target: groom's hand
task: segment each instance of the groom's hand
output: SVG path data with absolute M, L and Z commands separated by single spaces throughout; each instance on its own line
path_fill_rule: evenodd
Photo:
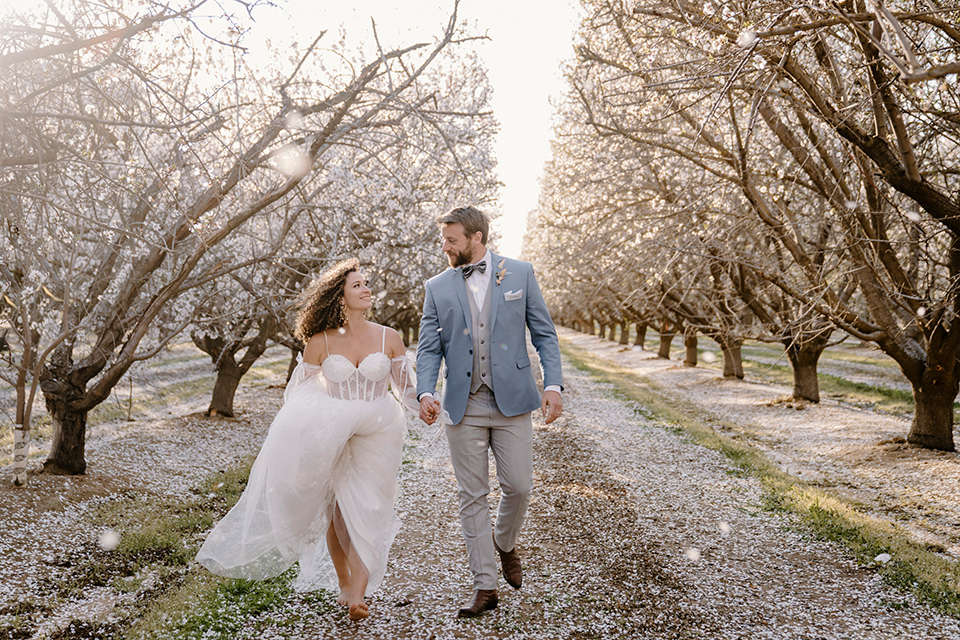
M 541 409 L 545 424 L 549 424 L 559 417 L 562 411 L 562 397 L 560 393 L 552 390 L 548 390 L 543 393 Z
M 426 394 L 421 398 L 420 405 L 420 419 L 428 425 L 432 425 L 436 420 L 441 410 L 441 405 L 435 398 L 428 394 Z

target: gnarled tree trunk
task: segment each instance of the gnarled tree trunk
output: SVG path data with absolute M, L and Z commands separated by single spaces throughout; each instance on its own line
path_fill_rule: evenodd
M 666 359 L 670 359 L 670 349 L 672 341 L 676 334 L 671 328 L 669 324 L 665 322 L 662 326 L 659 334 L 660 340 L 658 351 L 658 358 Z
M 723 375 L 726 378 L 731 378 L 744 379 L 741 350 L 742 344 L 742 339 L 726 337 L 716 339 L 720 347 L 724 358 Z
M 829 333 L 824 334 L 820 333 L 811 337 L 799 335 L 783 342 L 785 350 L 792 367 L 794 383 L 792 398 L 819 402 L 819 385 L 817 373 L 817 367 L 819 359 L 829 340 Z
M 928 363 L 917 382 L 912 382 L 915 405 L 914 416 L 907 439 L 908 443 L 927 448 L 948 451 L 956 451 L 953 435 L 953 417 L 954 405 L 958 392 L 958 383 L 955 360 L 949 363 L 931 362 L 928 352 Z
M 62 382 L 46 381 L 40 386 L 44 393 L 45 403 L 52 420 L 54 432 L 49 454 L 43 465 L 43 473 L 58 475 L 76 475 L 85 473 L 86 465 L 84 452 L 86 427 L 88 411 L 84 409 L 79 409 L 73 404 L 84 396 L 84 390 L 71 387 Z
M 684 336 L 685 357 L 684 361 L 684 365 L 690 367 L 695 367 L 698 362 L 698 339 L 696 334 L 689 334 Z
M 636 323 L 636 335 L 635 339 L 634 344 L 642 349 L 644 349 L 645 338 L 647 330 L 647 323 Z
M 246 371 L 235 363 L 232 354 L 223 358 L 217 367 L 217 375 L 207 413 L 208 416 L 234 417 L 234 398 L 241 379 Z
M 627 345 L 629 342 L 629 326 L 628 322 L 624 320 L 620 324 L 620 333 L 619 344 L 623 345 Z
M 210 356 L 214 363 L 217 375 L 207 415 L 211 416 L 234 417 L 234 399 L 240 380 L 266 350 L 269 342 L 276 334 L 279 328 L 279 322 L 273 315 L 267 315 L 256 319 L 258 330 L 256 336 L 243 340 L 228 340 L 222 337 L 196 334 L 192 336 L 195 345 Z M 238 362 L 235 355 L 245 348 L 243 356 Z

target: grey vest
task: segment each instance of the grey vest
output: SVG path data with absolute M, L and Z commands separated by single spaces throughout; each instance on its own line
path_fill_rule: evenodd
M 488 287 L 487 293 L 482 308 L 478 310 L 474 297 L 471 291 L 467 288 L 467 296 L 470 308 L 472 324 L 471 333 L 473 341 L 473 371 L 471 381 L 471 393 L 476 393 L 482 384 L 486 384 L 493 391 L 493 383 L 490 353 L 491 349 L 490 340 L 491 333 L 490 328 L 491 302 L 493 293 L 492 283 Z

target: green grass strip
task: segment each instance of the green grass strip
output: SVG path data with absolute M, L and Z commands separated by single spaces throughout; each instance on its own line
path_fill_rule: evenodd
M 222 578 L 197 565 L 188 565 L 198 550 L 201 534 L 236 503 L 246 484 L 252 462 L 252 458 L 210 476 L 200 484 L 198 504 L 169 504 L 166 509 L 157 509 L 154 502 L 154 513 L 141 513 L 132 519 L 124 518 L 127 523 L 139 522 L 137 535 L 121 535 L 120 551 L 127 545 L 137 548 L 138 555 L 150 556 L 152 552 L 168 550 L 165 563 L 170 569 L 182 565 L 180 580 L 150 599 L 148 606 L 142 606 L 123 636 L 127 638 L 235 638 L 242 629 L 256 625 L 256 618 L 282 608 L 294 595 L 292 584 L 295 573 L 294 568 L 272 579 L 260 581 Z M 98 522 L 108 522 L 109 518 L 98 513 Z M 332 609 L 333 603 L 316 603 L 328 606 Z M 144 506 L 149 508 L 149 502 L 144 500 Z
M 940 548 L 915 542 L 908 534 L 894 524 L 868 516 L 851 503 L 818 487 L 812 486 L 782 471 L 758 450 L 744 442 L 722 435 L 718 430 L 734 428 L 697 405 L 668 399 L 651 380 L 622 369 L 588 352 L 561 341 L 561 350 L 572 365 L 599 381 L 611 385 L 615 396 L 634 405 L 642 415 L 704 447 L 720 451 L 734 463 L 736 472 L 755 477 L 762 484 L 765 510 L 795 513 L 814 538 L 841 543 L 861 565 L 874 567 L 891 586 L 913 594 L 922 602 L 948 615 L 960 618 L 960 564 L 940 552 Z M 888 563 L 877 563 L 874 559 L 883 552 L 893 557 Z

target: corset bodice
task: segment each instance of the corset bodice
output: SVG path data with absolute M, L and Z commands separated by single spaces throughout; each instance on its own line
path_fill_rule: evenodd
M 388 392 L 391 369 L 391 360 L 384 352 L 376 352 L 368 355 L 356 366 L 347 358 L 338 354 L 330 354 L 321 365 L 323 375 L 327 382 L 327 390 L 332 397 L 343 399 L 369 401 L 385 396 Z

